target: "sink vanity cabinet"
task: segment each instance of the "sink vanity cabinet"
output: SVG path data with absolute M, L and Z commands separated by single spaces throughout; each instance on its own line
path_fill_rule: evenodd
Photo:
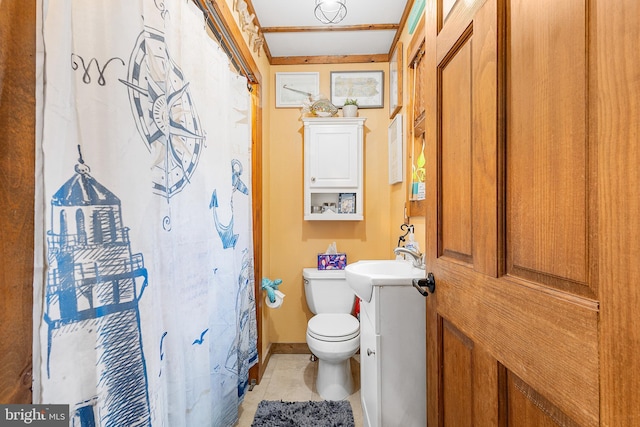
M 360 329 L 361 397 L 365 427 L 422 427 L 426 425 L 426 344 L 425 299 L 410 285 L 373 286 L 370 302 L 362 300 L 360 304 Z
M 303 117 L 304 127 L 304 220 L 363 220 L 363 129 L 366 118 L 322 117 Z

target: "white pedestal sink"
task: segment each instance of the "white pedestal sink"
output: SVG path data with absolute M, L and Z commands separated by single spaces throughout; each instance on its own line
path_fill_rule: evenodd
M 360 299 L 366 302 L 370 302 L 372 296 L 373 286 L 413 286 L 412 282 L 414 278 L 425 278 L 425 270 L 414 267 L 412 262 L 403 260 L 363 260 L 352 264 L 348 264 L 345 269 L 346 278 L 348 283 Z

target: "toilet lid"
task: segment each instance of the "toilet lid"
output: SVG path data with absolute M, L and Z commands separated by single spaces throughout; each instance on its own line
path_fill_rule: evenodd
M 339 313 L 323 313 L 316 315 L 309 320 L 307 331 L 309 335 L 319 340 L 326 341 L 346 341 L 359 335 L 359 322 L 355 317 L 349 314 Z

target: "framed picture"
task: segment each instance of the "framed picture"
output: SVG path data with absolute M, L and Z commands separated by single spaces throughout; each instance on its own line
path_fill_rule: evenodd
M 403 135 L 402 114 L 396 114 L 388 129 L 388 149 L 389 161 L 388 165 L 389 171 L 389 184 L 399 183 L 403 181 Z
M 403 52 L 402 43 L 398 42 L 393 52 L 390 62 L 389 91 L 389 108 L 390 118 L 393 119 L 396 114 L 401 110 L 402 106 L 403 92 L 402 94 L 403 78 L 403 69 L 402 58 Z
M 342 107 L 346 99 L 348 98 L 357 100 L 359 108 L 382 108 L 384 104 L 384 73 L 381 71 L 331 72 L 331 103 L 338 107 Z
M 280 72 L 276 74 L 276 108 L 298 108 L 303 106 L 303 101 L 318 94 L 319 92 L 319 72 Z
M 338 213 L 356 213 L 356 193 L 339 193 Z

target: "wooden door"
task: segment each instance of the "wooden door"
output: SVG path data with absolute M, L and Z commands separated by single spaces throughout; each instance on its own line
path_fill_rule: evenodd
M 632 51 L 639 41 L 640 13 L 638 2 L 598 0 L 428 0 L 426 11 L 426 98 L 434 106 L 427 110 L 426 126 L 428 143 L 427 198 L 427 268 L 436 278 L 436 293 L 427 299 L 428 426 L 555 426 L 640 425 L 638 344 L 639 270 L 635 255 L 639 255 L 639 127 L 640 59 Z

